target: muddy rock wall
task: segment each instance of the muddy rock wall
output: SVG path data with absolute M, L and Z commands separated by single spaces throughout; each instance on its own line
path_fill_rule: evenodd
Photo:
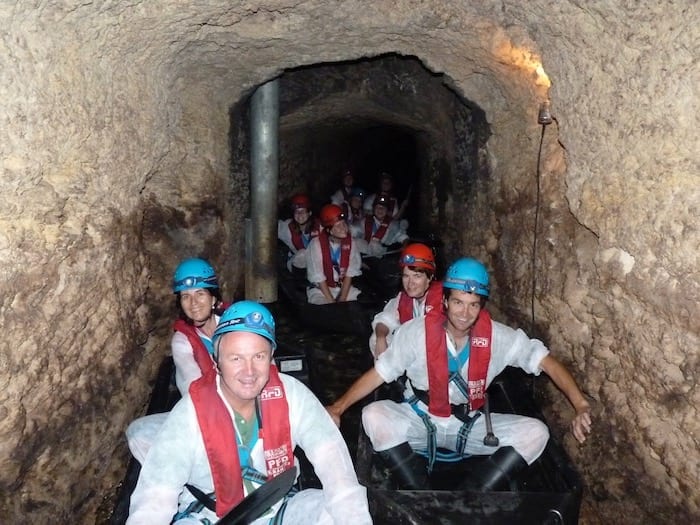
M 535 330 L 573 371 L 595 406 L 595 434 L 584 448 L 564 440 L 586 480 L 585 521 L 631 523 L 630 517 L 664 515 L 670 519 L 698 518 L 700 507 L 696 485 L 700 470 L 698 364 L 700 286 L 698 276 L 698 95 L 698 7 L 690 0 L 670 4 L 601 2 L 405 2 L 292 2 L 276 0 L 225 5 L 220 2 L 161 0 L 137 3 L 1 3 L 0 8 L 0 192 L 0 313 L 4 333 L 0 353 L 0 509 L 13 522 L 93 522 L 101 498 L 113 489 L 126 463 L 123 428 L 143 410 L 156 368 L 166 351 L 171 305 L 169 278 L 180 257 L 203 255 L 217 265 L 229 297 L 242 286 L 242 219 L 247 212 L 247 177 L 230 134 L 233 107 L 256 86 L 289 68 L 391 54 L 415 56 L 431 71 L 445 75 L 456 92 L 483 110 L 492 134 L 478 152 L 488 166 L 475 185 L 456 170 L 449 185 L 469 199 L 470 214 L 451 202 L 436 203 L 453 219 L 460 213 L 461 248 L 485 259 L 495 276 L 495 305 L 506 320 L 525 324 L 530 314 L 536 159 L 542 130 L 536 123 L 538 105 L 549 96 L 556 120 L 543 134 L 536 273 Z M 572 413 L 555 391 L 548 410 L 560 436 Z M 541 62 L 548 79 L 536 70 Z

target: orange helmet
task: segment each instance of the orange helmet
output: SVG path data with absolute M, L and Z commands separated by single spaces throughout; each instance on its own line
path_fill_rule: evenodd
M 338 221 L 346 219 L 342 209 L 338 205 L 332 204 L 326 204 L 321 208 L 320 213 L 320 220 L 323 227 L 328 228 L 332 228 Z
M 311 203 L 308 195 L 302 193 L 294 195 L 291 199 L 291 207 L 293 211 L 299 208 L 304 208 L 302 209 L 310 210 Z
M 413 267 L 420 268 L 435 272 L 436 267 L 434 255 L 431 249 L 426 245 L 419 243 L 414 243 L 406 246 L 401 253 L 399 264 L 401 268 L 408 267 Z

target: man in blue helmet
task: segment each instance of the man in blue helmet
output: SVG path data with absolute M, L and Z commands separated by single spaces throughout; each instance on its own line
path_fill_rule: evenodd
M 189 258 L 180 262 L 173 275 L 172 286 L 179 318 L 174 322 L 171 348 L 175 369 L 175 381 L 180 394 L 184 396 L 188 391 L 190 384 L 204 374 L 214 373 L 213 348 L 212 337 L 220 316 L 226 305 L 222 300 L 217 276 L 210 263 L 200 258 Z M 168 414 L 159 413 L 145 416 L 134 420 L 125 431 L 129 448 L 135 458 L 142 463 L 152 442 Z
M 488 273 L 482 263 L 472 258 L 461 258 L 451 265 L 443 282 L 444 313 L 436 308 L 424 316 L 405 323 L 397 330 L 388 349 L 377 358 L 374 367 L 357 380 L 341 398 L 327 408 L 338 425 L 344 411 L 383 383 L 395 380 L 405 372 L 408 378 L 402 404 L 385 399 L 371 403 L 363 409 L 362 422 L 374 448 L 396 477 L 401 488 L 425 488 L 428 472 L 436 458 L 438 448 L 447 449 L 459 455 L 490 455 L 488 459 L 474 475 L 470 488 L 487 491 L 505 487 L 517 474 L 541 455 L 549 438 L 547 426 L 537 419 L 513 414 L 492 414 L 493 431 L 500 441 L 498 448 L 485 444 L 486 424 L 479 409 L 484 405 L 485 392 L 492 380 L 509 365 L 537 375 L 544 370 L 568 398 L 576 411 L 571 430 L 578 441 L 583 442 L 590 431 L 590 407 L 570 373 L 551 355 L 541 341 L 529 338 L 522 330 L 515 330 L 492 320 L 484 307 L 489 293 Z
M 342 436 L 318 400 L 301 382 L 277 371 L 272 359 L 276 344 L 274 319 L 267 308 L 253 301 L 241 301 L 234 304 L 223 313 L 213 338 L 217 373 L 204 375 L 192 384 L 188 395 L 173 408 L 144 462 L 135 491 L 131 497 L 130 514 L 126 524 L 188 524 L 215 523 L 268 480 L 296 467 L 294 448 L 299 445 L 312 464 L 324 489 L 307 489 L 276 503 L 253 523 L 305 524 L 310 523 L 371 524 L 365 488 L 358 484 L 350 456 Z

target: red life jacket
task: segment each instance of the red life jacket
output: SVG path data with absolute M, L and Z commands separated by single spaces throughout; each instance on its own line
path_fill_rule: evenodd
M 326 230 L 321 230 L 319 234 L 319 240 L 321 249 L 324 274 L 326 278 L 326 284 L 330 287 L 336 287 L 340 286 L 349 266 L 352 239 L 350 233 L 343 239 L 341 239 L 339 269 L 338 268 L 339 277 L 337 283 L 334 279 L 333 264 L 330 251 L 330 240 Z
M 207 349 L 193 325 L 187 323 L 184 319 L 179 319 L 175 321 L 173 329 L 184 334 L 187 338 L 192 348 L 194 358 L 200 369 L 203 376 L 209 373 L 213 374 L 215 373 L 214 362 Z
M 427 365 L 429 386 L 429 412 L 437 416 L 448 417 L 451 413 L 448 389 L 448 351 L 445 336 L 446 332 L 445 327 L 446 318 L 445 314 L 438 310 L 433 310 L 425 316 Z M 470 351 L 468 365 L 467 383 L 469 390 L 468 394 L 471 410 L 479 409 L 484 403 L 484 397 L 488 367 L 491 354 L 491 319 L 488 311 L 482 309 L 476 322 L 470 332 Z
M 216 388 L 216 374 L 209 374 L 198 379 L 191 384 L 189 392 L 194 405 L 212 475 L 216 497 L 216 515 L 222 517 L 243 499 L 244 495 L 243 483 L 234 424 Z M 275 365 L 270 365 L 270 380 L 259 396 L 262 419 L 259 438 L 263 439 L 264 453 L 268 479 L 276 476 L 294 466 L 293 452 L 289 419 L 289 411 L 284 389 Z
M 291 237 L 292 243 L 297 250 L 305 249 L 305 246 L 303 241 L 302 232 L 300 226 L 292 218 L 288 225 Z M 303 232 L 310 234 L 310 238 L 318 237 L 320 225 L 317 220 L 308 219 L 313 221 L 311 225 L 308 232 Z
M 443 294 L 442 283 L 438 281 L 432 281 L 429 286 L 426 292 L 424 307 L 426 314 L 432 310 L 442 311 L 442 296 Z M 402 290 L 399 295 L 399 302 L 398 306 L 399 320 L 401 324 L 413 319 L 413 298 L 410 297 Z
M 364 238 L 368 243 L 373 238 L 381 241 L 386 233 L 390 221 L 388 222 L 381 222 L 377 230 L 374 234 L 372 232 L 374 224 L 374 216 L 369 216 L 365 218 Z

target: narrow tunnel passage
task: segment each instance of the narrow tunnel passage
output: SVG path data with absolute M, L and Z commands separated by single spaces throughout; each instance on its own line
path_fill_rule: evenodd
M 415 57 L 388 56 L 345 63 L 310 66 L 285 72 L 280 78 L 280 157 L 278 197 L 282 203 L 296 192 L 309 192 L 317 210 L 339 186 L 342 169 L 350 167 L 354 171 L 357 185 L 368 194 L 377 192 L 381 172 L 392 174 L 399 198 L 409 198 L 407 217 L 413 235 L 442 232 L 453 242 L 463 227 L 464 214 L 454 214 L 447 206 L 462 208 L 488 177 L 489 170 L 483 150 L 490 133 L 484 112 L 449 89 L 444 78 L 429 71 Z M 247 172 L 248 113 L 246 97 L 233 106 L 231 113 L 232 172 L 236 178 Z
M 291 101 L 283 127 L 287 178 L 281 182 L 280 201 L 299 188 L 311 188 L 319 202 L 326 199 L 340 162 L 354 157 L 321 138 L 342 128 L 348 139 L 383 128 L 413 144 L 419 200 L 415 208 L 421 230 L 440 226 L 449 259 L 468 250 L 486 262 L 494 277 L 492 306 L 502 320 L 530 327 L 530 300 L 535 305 L 537 333 L 569 367 L 596 404 L 595 436 L 581 448 L 566 431 L 572 408 L 548 388 L 544 395 L 547 419 L 586 479 L 587 525 L 652 521 L 662 515 L 675 522 L 697 522 L 700 500 L 695 488 L 698 469 L 698 304 L 698 100 L 697 21 L 692 0 L 664 4 L 556 2 L 303 2 L 228 3 L 160 0 L 134 3 L 2 3 L 0 134 L 0 243 L 3 344 L 0 361 L 0 508 L 3 516 L 38 522 L 91 522 L 100 496 L 121 477 L 127 452 L 122 431 L 142 411 L 172 330 L 170 280 L 176 262 L 194 253 L 209 258 L 221 271 L 227 298 L 243 297 L 243 224 L 249 208 L 245 119 L 238 116 L 251 89 L 271 79 L 327 66 L 331 71 L 321 93 L 339 93 L 320 102 L 306 96 Z M 386 96 L 368 111 L 362 94 L 382 91 L 355 81 L 355 91 L 344 91 L 340 67 L 368 68 L 382 58 L 393 74 L 387 81 L 410 99 L 416 86 L 403 68 L 388 63 L 413 61 L 437 81 L 433 92 L 440 98 L 445 85 L 459 98 L 450 121 L 438 99 L 439 113 L 412 115 Z M 543 142 L 540 240 L 532 254 L 535 157 L 538 141 L 537 109 L 545 99 L 555 115 Z M 486 124 L 451 127 L 456 116 Z M 330 150 L 315 159 L 312 140 Z M 480 129 L 472 143 L 454 137 Z M 315 138 L 294 130 L 316 131 Z

